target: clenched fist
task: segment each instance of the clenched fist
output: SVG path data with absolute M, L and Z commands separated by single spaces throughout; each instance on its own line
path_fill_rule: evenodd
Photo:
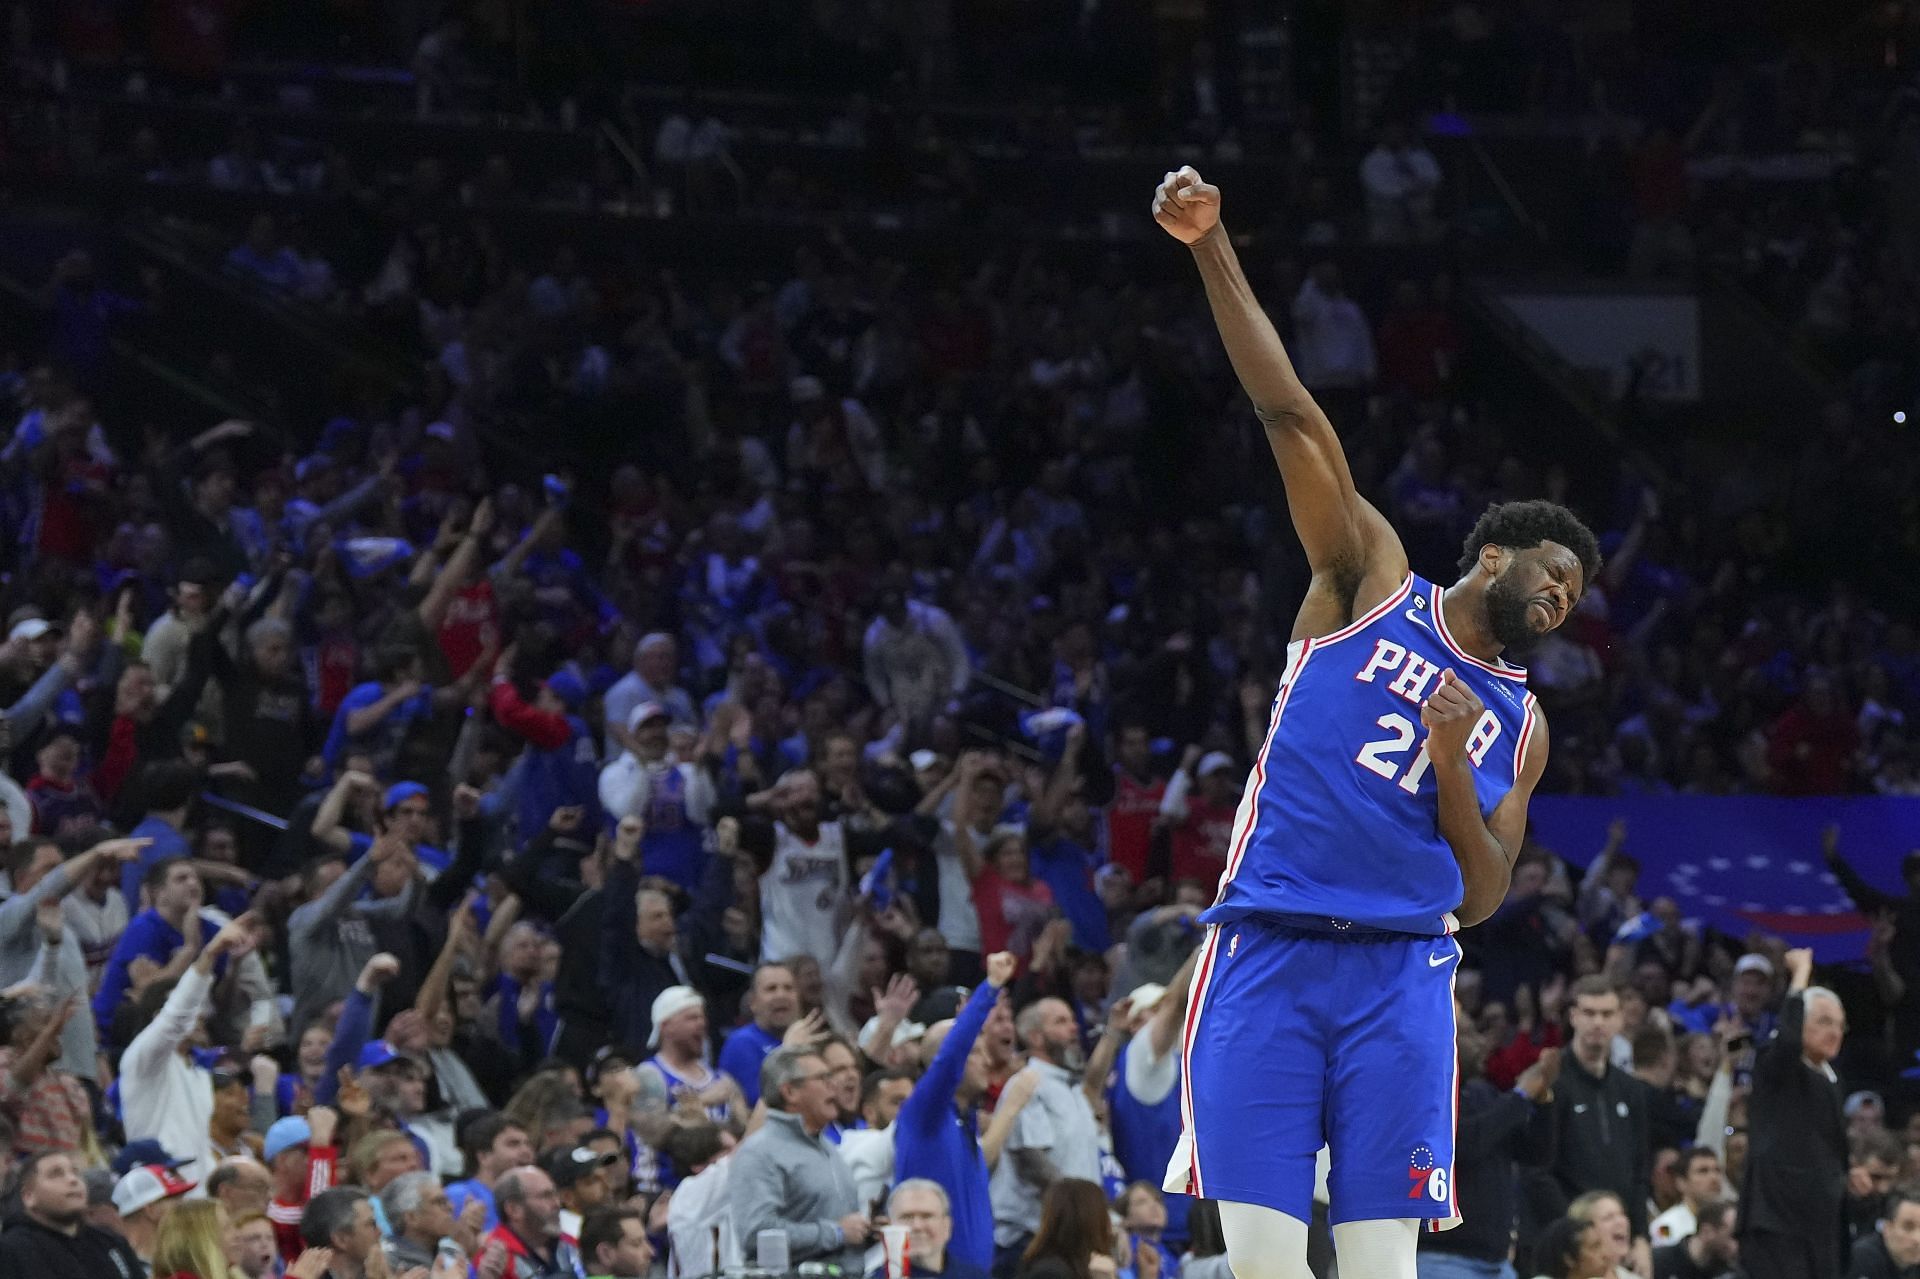
M 1429 757 L 1437 763 L 1458 757 L 1465 752 L 1473 729 L 1485 710 L 1480 698 L 1448 668 L 1442 672 L 1440 685 L 1421 705 L 1421 722 L 1428 729 L 1427 750 Z
M 1220 222 L 1221 196 L 1219 188 L 1203 182 L 1196 170 L 1189 165 L 1167 173 L 1155 193 L 1152 210 L 1155 221 L 1176 239 L 1191 247 L 1209 238 Z

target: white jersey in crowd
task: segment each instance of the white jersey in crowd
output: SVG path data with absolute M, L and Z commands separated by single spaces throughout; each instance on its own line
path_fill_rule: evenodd
M 760 881 L 763 930 L 761 955 L 769 960 L 782 960 L 803 954 L 813 956 L 825 969 L 831 966 L 839 948 L 842 908 L 848 897 L 849 880 L 843 827 L 838 821 L 822 823 L 816 840 L 808 844 L 782 823 L 777 825 L 773 859 Z
M 671 1246 L 668 1258 L 668 1279 L 680 1279 L 735 1269 L 742 1264 L 739 1242 L 734 1232 L 728 1195 L 730 1160 L 728 1155 L 681 1183 L 670 1198 L 667 1226 Z

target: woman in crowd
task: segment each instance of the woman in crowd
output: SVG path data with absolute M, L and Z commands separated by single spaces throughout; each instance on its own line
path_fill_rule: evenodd
M 1018 1273 L 1019 1279 L 1113 1279 L 1117 1272 L 1113 1221 L 1101 1187 L 1094 1182 L 1064 1177 L 1054 1182 L 1045 1193 L 1038 1231 L 1023 1255 Z

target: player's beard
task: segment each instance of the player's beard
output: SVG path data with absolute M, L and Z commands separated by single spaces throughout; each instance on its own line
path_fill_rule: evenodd
M 1540 636 L 1532 627 L 1530 619 L 1530 600 L 1519 593 L 1510 581 L 1510 570 L 1499 575 L 1486 587 L 1484 599 L 1489 631 L 1505 651 L 1524 652 L 1538 642 Z

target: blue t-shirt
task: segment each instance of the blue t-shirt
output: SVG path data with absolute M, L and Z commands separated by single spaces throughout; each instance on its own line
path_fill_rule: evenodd
M 148 909 L 134 915 L 113 949 L 92 1005 L 97 1027 L 104 1041 L 108 1036 L 113 1019 L 130 984 L 128 969 L 134 958 L 144 957 L 164 965 L 184 943 L 185 937 L 154 910 Z M 219 924 L 203 916 L 198 919 L 203 947 L 219 930 Z M 227 958 L 223 955 L 215 965 L 216 979 L 224 974 Z
M 431 689 L 424 686 L 418 694 L 394 707 L 373 729 L 354 737 L 346 731 L 350 714 L 378 703 L 387 694 L 380 682 L 372 681 L 356 686 L 346 695 L 339 706 L 322 750 L 323 757 L 329 768 L 337 767 L 341 758 L 350 747 L 365 749 L 375 757 L 376 771 L 389 771 L 405 734 L 414 722 L 428 719 L 432 715 Z
M 762 1029 L 754 1022 L 732 1031 L 725 1041 L 719 1059 L 719 1068 L 738 1082 L 748 1106 L 753 1106 L 759 1100 L 761 1067 L 766 1057 L 780 1045 L 781 1038 Z
M 481 1228 L 483 1234 L 493 1232 L 499 1225 L 495 1201 L 492 1191 L 475 1180 L 466 1180 L 448 1184 L 446 1191 L 454 1216 L 458 1217 L 467 1202 L 471 1199 L 477 1199 L 485 1205 L 486 1216 Z
M 121 887 L 131 913 L 139 913 L 141 885 L 147 871 L 158 862 L 191 855 L 191 845 L 179 831 L 160 818 L 148 816 L 130 831 L 130 838 L 150 838 L 153 842 L 141 850 L 138 860 L 123 866 Z

